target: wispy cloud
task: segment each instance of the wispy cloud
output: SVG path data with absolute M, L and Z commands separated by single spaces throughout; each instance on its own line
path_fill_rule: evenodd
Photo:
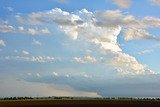
M 34 39 L 33 38 L 32 45 L 36 45 L 41 46 L 43 44 L 39 41 Z
M 126 9 L 130 7 L 132 0 L 114 0 L 114 4 L 121 8 Z
M 69 1 L 67 0 L 55 0 L 59 3 L 67 3 Z
M 40 77 L 42 76 L 38 73 L 36 73 L 37 78 L 38 77 Z
M 23 50 L 22 50 L 22 54 L 27 55 L 31 54 L 27 51 Z
M 52 75 L 57 77 L 58 76 L 60 75 L 56 72 L 52 72 Z
M 15 53 L 25 55 L 29 55 L 30 53 L 28 51 L 24 50 L 20 51 L 16 50 L 14 50 Z
M 147 49 L 145 50 L 144 50 L 138 53 L 140 55 L 149 54 L 155 51 L 151 49 Z
M 0 40 L 0 46 L 6 46 L 6 44 L 4 40 Z
M 9 12 L 13 12 L 14 11 L 13 7 L 5 7 L 5 10 L 6 8 Z
M 160 6 L 160 0 L 148 0 L 150 1 L 152 5 L 156 5 Z

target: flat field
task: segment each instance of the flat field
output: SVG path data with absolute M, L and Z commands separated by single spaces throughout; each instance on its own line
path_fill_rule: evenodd
M 131 101 L 127 100 L 4 100 L 0 101 L 0 107 L 138 107 L 136 106 L 141 107 L 160 107 L 160 101 L 140 101 L 136 100 Z

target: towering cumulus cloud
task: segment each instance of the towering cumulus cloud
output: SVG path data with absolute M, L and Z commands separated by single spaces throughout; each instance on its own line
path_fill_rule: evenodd
M 62 10 L 58 8 L 56 8 L 46 12 L 41 12 L 33 13 L 28 15 L 28 18 L 24 18 L 20 16 L 16 16 L 16 17 L 20 22 L 35 25 L 41 25 L 46 24 L 50 25 L 57 26 L 67 35 L 73 40 L 76 40 L 82 38 L 88 43 L 96 45 L 105 55 L 110 54 L 114 55 L 112 56 L 114 57 L 110 59 L 110 63 L 122 74 L 130 74 L 132 75 L 154 73 L 150 70 L 144 65 L 138 62 L 136 58 L 125 53 L 123 51 L 119 45 L 117 41 L 117 37 L 120 33 L 124 34 L 124 40 L 141 39 L 158 40 L 160 39 L 151 34 L 147 31 L 147 28 L 153 27 L 152 28 L 160 27 L 160 20 L 159 18 L 149 17 L 145 17 L 139 20 L 137 20 L 134 16 L 130 15 L 123 14 L 121 11 L 117 10 L 110 10 L 102 11 L 90 12 L 85 9 L 83 9 L 80 11 L 70 13 Z M 76 58 L 75 56 L 75 60 L 82 62 L 82 58 Z M 88 60 L 87 58 L 86 56 L 86 60 Z

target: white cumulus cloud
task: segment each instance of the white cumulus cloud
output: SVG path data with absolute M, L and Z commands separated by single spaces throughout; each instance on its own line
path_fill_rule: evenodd
M 34 56 L 30 57 L 16 56 L 7 56 L 3 57 L 0 57 L 1 60 L 14 60 L 19 61 L 32 62 L 45 63 L 49 62 L 50 63 L 54 62 L 56 59 L 54 57 L 46 56 Z
M 76 62 L 81 63 L 95 63 L 97 61 L 96 58 L 89 56 L 85 56 L 84 58 L 76 57 L 73 58 Z
M 29 28 L 26 32 L 32 35 L 45 34 L 49 34 L 50 33 L 48 29 L 46 28 L 41 30 L 37 30 L 32 28 Z
M 39 29 L 35 28 L 37 29 L 31 28 L 25 28 L 22 26 L 17 27 L 19 28 L 13 27 L 13 26 L 8 24 L 8 21 L 7 23 L 5 22 L 0 22 L 0 33 L 10 33 L 8 32 L 17 33 L 21 33 L 33 35 L 34 35 L 49 34 L 50 32 L 47 28 L 41 29 Z
M 6 23 L 0 23 L 0 33 L 4 33 L 13 32 L 15 31 L 15 28 L 13 26 L 9 25 Z
M 124 40 L 140 39 L 159 40 L 159 38 L 153 35 L 148 32 L 148 28 L 159 28 L 160 26 L 160 19 L 155 17 L 145 17 L 141 19 L 136 19 L 133 15 L 125 14 L 119 10 L 106 10 L 102 11 L 90 12 L 85 9 L 83 9 L 80 11 L 74 12 L 70 12 L 70 13 L 62 10 L 58 8 L 56 8 L 49 11 L 43 12 L 38 12 L 30 14 L 29 14 L 27 18 L 22 18 L 24 17 L 18 16 L 17 18 L 20 22 L 35 25 L 41 25 L 45 24 L 54 25 L 54 24 L 59 26 L 58 27 L 68 35 L 71 39 L 75 40 L 80 39 L 85 40 L 82 42 L 87 42 L 96 45 L 103 54 L 113 54 L 112 64 L 115 68 L 119 68 L 123 74 L 142 74 L 150 72 L 151 73 L 152 71 L 148 69 L 147 68 L 146 66 L 138 62 L 136 58 L 123 52 L 123 51 L 119 44 L 117 40 L 118 35 L 122 32 L 123 35 L 124 33 Z M 97 61 L 94 57 L 88 56 L 82 58 L 80 57 L 74 57 L 73 59 L 78 62 L 81 63 L 93 63 Z M 132 63 L 132 67 L 131 65 L 130 63 Z
M 125 53 L 118 53 L 116 57 L 112 59 L 111 60 L 112 65 L 115 66 L 115 67 L 121 74 L 126 75 L 130 74 L 131 75 L 144 74 L 149 73 L 149 74 L 153 72 L 154 71 L 152 71 L 145 67 L 147 66 L 144 65 L 139 63 L 136 58 Z

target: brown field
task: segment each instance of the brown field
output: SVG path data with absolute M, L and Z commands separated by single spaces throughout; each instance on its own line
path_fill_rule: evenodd
M 0 107 L 138 107 L 136 106 L 143 107 L 148 107 L 146 106 L 153 107 L 160 107 L 160 101 L 131 101 L 123 100 L 125 101 L 115 100 L 14 100 L 16 101 L 12 100 L 6 100 L 8 101 L 2 100 L 4 101 L 0 101 Z

